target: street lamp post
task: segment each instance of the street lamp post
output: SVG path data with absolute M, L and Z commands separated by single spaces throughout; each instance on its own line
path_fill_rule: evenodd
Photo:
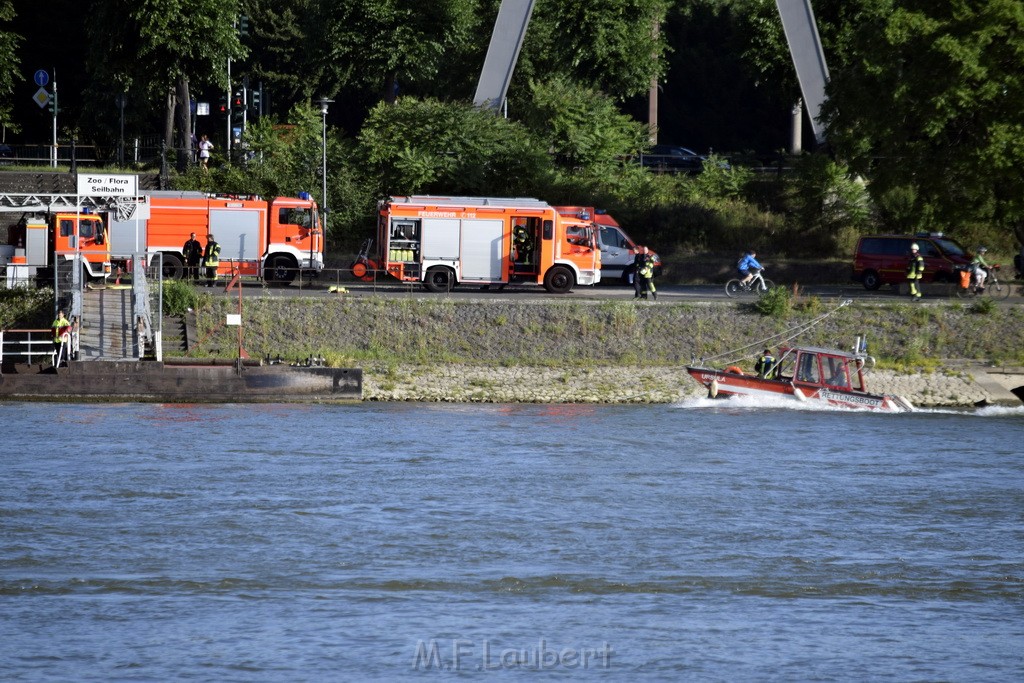
M 323 217 L 322 221 L 324 234 L 326 236 L 328 207 L 327 196 L 327 142 L 326 119 L 328 111 L 328 105 L 335 101 L 324 97 L 320 97 L 316 102 L 320 105 L 323 123 L 322 132 L 322 194 L 321 198 L 322 202 L 321 210 Z

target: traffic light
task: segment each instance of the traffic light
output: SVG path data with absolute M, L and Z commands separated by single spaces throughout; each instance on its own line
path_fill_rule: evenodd
M 254 110 L 257 114 L 261 114 L 261 89 L 255 89 L 251 91 L 251 103 Z
M 249 32 L 249 18 L 245 15 L 240 15 L 238 23 L 239 35 L 243 37 L 248 36 Z
M 222 114 L 226 114 L 228 110 L 227 99 L 227 95 L 221 95 L 219 99 L 219 104 L 218 111 Z
M 233 122 L 241 123 L 244 119 L 245 101 L 244 91 L 236 91 L 232 96 L 231 117 Z
M 50 94 L 48 102 L 48 108 L 51 113 L 55 116 L 57 115 L 59 110 L 58 105 L 57 92 L 55 91 Z

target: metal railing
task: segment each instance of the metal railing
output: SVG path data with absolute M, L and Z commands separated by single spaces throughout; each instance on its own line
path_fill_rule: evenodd
M 25 364 L 30 365 L 46 360 L 52 365 L 77 354 L 79 339 L 77 329 L 63 334 L 64 342 L 59 350 L 54 348 L 52 329 L 9 329 L 0 331 L 0 369 L 6 364 Z
M 73 164 L 95 167 L 117 167 L 119 162 L 119 148 L 117 143 L 111 145 L 73 144 L 69 141 L 59 141 L 56 147 L 52 144 L 28 144 L 14 145 L 0 144 L 0 166 L 36 166 L 57 164 L 64 167 Z M 145 136 L 124 141 L 124 164 L 129 165 L 154 165 L 159 164 L 164 153 L 171 157 L 177 154 L 185 154 L 193 165 L 198 164 L 198 149 L 193 147 L 190 154 L 182 148 L 169 147 L 165 150 L 159 136 Z

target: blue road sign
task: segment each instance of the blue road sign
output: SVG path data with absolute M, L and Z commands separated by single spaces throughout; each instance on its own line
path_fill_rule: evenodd
M 34 80 L 35 84 L 41 87 L 46 86 L 49 82 L 49 75 L 46 70 L 40 69 L 35 72 L 34 76 Z

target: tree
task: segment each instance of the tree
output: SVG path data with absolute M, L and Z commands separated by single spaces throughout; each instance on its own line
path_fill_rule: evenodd
M 178 146 L 187 158 L 191 152 L 189 97 L 189 81 L 214 82 L 226 86 L 226 66 L 228 58 L 238 58 L 244 54 L 234 23 L 240 11 L 238 0 L 191 0 L 187 4 L 177 0 L 99 0 L 90 27 L 91 65 L 94 77 L 116 88 L 115 92 L 131 90 L 150 100 L 161 98 L 166 102 L 164 117 L 164 138 L 168 147 L 174 147 L 173 135 L 175 111 L 178 110 Z
M 0 31 L 0 126 L 10 130 L 16 131 L 17 127 L 12 117 L 12 97 L 14 90 L 14 84 L 18 74 L 19 61 L 17 55 L 18 46 L 23 41 L 22 37 L 10 31 L 5 25 L 14 19 L 15 15 L 12 0 L 0 0 L 0 27 L 4 27 Z
M 621 159 L 633 156 L 647 144 L 648 132 L 646 126 L 619 112 L 611 98 L 593 89 L 579 85 L 565 77 L 559 76 L 548 81 L 532 83 L 532 99 L 525 117 L 526 124 L 538 137 L 544 140 L 561 166 L 571 169 L 595 169 L 621 166 Z
M 437 74 L 446 51 L 460 46 L 469 37 L 469 29 L 475 22 L 476 0 L 434 0 L 428 3 L 417 0 L 330 0 L 321 3 L 318 11 L 320 40 L 315 62 L 320 66 L 321 73 L 337 73 L 340 64 L 345 70 L 343 82 L 372 89 L 383 100 L 390 103 L 411 84 L 428 82 Z M 321 85 L 337 88 L 336 81 Z M 324 89 L 333 95 L 336 90 Z
M 433 99 L 423 100 L 403 97 L 392 106 L 381 104 L 372 110 L 359 136 L 359 156 L 368 176 L 377 179 L 379 195 L 424 193 L 483 195 L 522 195 L 535 190 L 552 168 L 541 143 L 518 123 L 497 117 L 492 112 L 478 110 L 468 103 L 444 103 Z
M 323 50 L 321 3 L 315 0 L 253 0 L 249 7 L 251 36 L 244 41 L 249 50 L 249 67 L 253 77 L 264 81 L 267 87 L 283 105 L 282 111 L 286 111 L 295 103 L 308 102 L 320 94 L 334 95 L 338 84 L 348 81 L 351 65 L 318 57 Z M 332 84 L 331 88 L 325 89 L 326 84 Z
M 869 177 L 873 197 L 897 196 L 910 205 L 920 227 L 936 227 L 964 222 L 991 221 L 1024 235 L 1024 117 L 1024 75 L 1019 68 L 1024 49 L 1024 5 L 1015 0 L 952 0 L 940 4 L 926 0 L 861 0 L 851 35 L 851 50 L 860 60 L 832 73 L 826 110 L 827 136 L 834 149 L 853 169 Z
M 663 61 L 667 48 L 663 34 L 654 30 L 663 22 L 670 3 L 663 0 L 537 0 L 516 73 L 521 89 L 528 89 L 530 81 L 545 81 L 561 76 L 603 92 L 617 100 L 648 92 L 652 79 L 663 74 Z

